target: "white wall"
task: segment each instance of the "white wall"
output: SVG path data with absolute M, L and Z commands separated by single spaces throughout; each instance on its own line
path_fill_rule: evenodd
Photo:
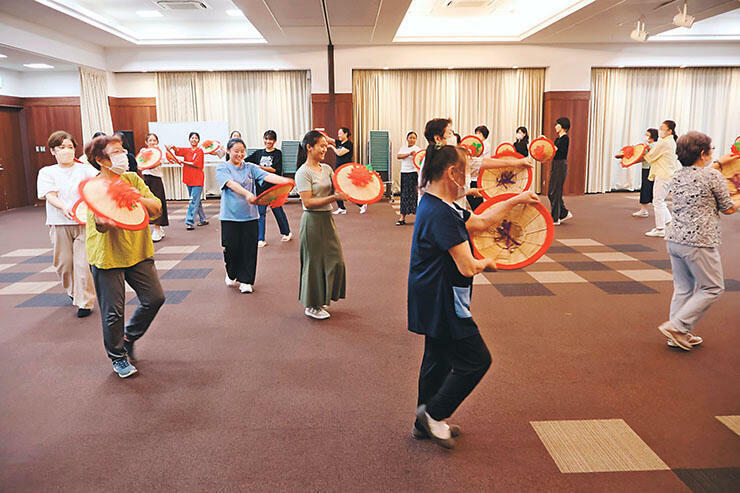
M 79 73 L 74 71 L 29 72 L 24 71 L 0 70 L 4 83 L 0 94 L 19 97 L 67 97 L 80 95 L 80 88 Z
M 154 73 L 120 73 L 114 74 L 109 72 L 108 77 L 108 83 L 109 95 L 115 97 L 157 97 L 157 92 L 156 78 Z
M 0 69 L 0 78 L 2 78 L 2 87 L 0 87 L 0 95 L 20 97 L 23 97 L 23 88 L 21 78 L 21 72 L 12 70 Z

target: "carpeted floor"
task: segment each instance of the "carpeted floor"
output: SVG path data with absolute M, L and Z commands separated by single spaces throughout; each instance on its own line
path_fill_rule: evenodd
M 99 311 L 80 321 L 49 266 L 50 247 L 42 208 L 25 208 L 0 214 L 0 417 L 0 491 L 433 491 L 731 491 L 740 485 L 740 331 L 740 216 L 723 217 L 723 261 L 728 289 L 695 330 L 705 338 L 704 346 L 688 354 L 667 348 L 656 327 L 666 319 L 672 287 L 663 240 L 644 237 L 654 220 L 630 217 L 637 203 L 635 193 L 565 198 L 576 217 L 556 229 L 556 240 L 546 258 L 523 271 L 488 273 L 475 279 L 472 311 L 493 354 L 493 368 L 452 418 L 464 431 L 454 452 L 410 438 L 422 339 L 405 330 L 406 282 L 412 226 L 395 227 L 395 209 L 385 202 L 371 206 L 366 216 L 350 205 L 348 215 L 336 217 L 348 269 L 348 298 L 331 306 L 332 319 L 321 322 L 306 318 L 297 300 L 299 203 L 289 202 L 285 207 L 296 239 L 282 244 L 272 215 L 267 216 L 268 246 L 260 250 L 255 292 L 247 296 L 225 286 L 216 201 L 207 201 L 211 224 L 188 233 L 181 224 L 185 203 L 174 203 L 167 237 L 155 246 L 157 264 L 168 301 L 137 348 L 139 375 L 124 381 L 115 376 L 103 349 Z

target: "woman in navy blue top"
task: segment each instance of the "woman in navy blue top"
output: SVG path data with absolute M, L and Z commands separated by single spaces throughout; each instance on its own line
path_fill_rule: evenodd
M 539 199 L 533 192 L 525 192 L 489 208 L 482 215 L 473 215 L 452 202 L 465 195 L 469 187 L 466 175 L 469 171 L 469 163 L 463 148 L 447 145 L 428 148 L 421 179 L 425 192 L 417 209 L 411 253 L 408 287 L 408 330 L 425 336 L 425 345 L 419 380 L 418 406 L 413 431 L 414 438 L 431 438 L 444 447 L 452 448 L 458 429 L 445 422 L 479 382 L 491 364 L 491 357 L 470 311 L 473 276 L 485 270 L 496 268 L 493 259 L 475 259 L 468 233 L 487 230 L 491 225 L 501 222 L 510 209 L 518 204 L 538 203 Z

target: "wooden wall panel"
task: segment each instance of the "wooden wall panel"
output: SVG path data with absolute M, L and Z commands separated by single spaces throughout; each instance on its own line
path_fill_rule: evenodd
M 157 121 L 156 102 L 156 98 L 121 98 L 109 97 L 109 102 L 113 127 L 116 131 L 121 130 L 128 130 L 133 131 L 134 137 L 134 143 L 136 150 L 145 146 L 144 142 L 145 136 L 148 132 L 148 122 Z
M 54 159 L 46 147 L 49 135 L 57 130 L 64 130 L 70 133 L 77 143 L 77 155 L 81 155 L 84 148 L 82 136 L 82 129 L 79 97 L 65 97 L 63 98 L 24 98 L 24 105 L 28 139 L 27 150 L 30 160 L 30 173 L 27 177 L 29 188 L 34 198 L 36 193 L 36 182 L 38 171 L 41 167 L 54 163 Z M 44 149 L 37 150 L 37 146 Z
M 552 91 L 544 93 L 544 106 L 543 127 L 545 135 L 554 141 L 557 135 L 554 129 L 556 119 L 562 117 L 570 118 L 571 128 L 569 132 L 570 143 L 567 161 L 568 165 L 567 177 L 564 187 L 564 195 L 580 195 L 585 194 L 588 127 L 590 91 Z M 550 172 L 550 165 L 544 165 L 542 175 L 542 190 L 546 193 Z
M 335 95 L 335 103 L 334 114 L 336 123 L 335 128 L 328 128 L 329 114 L 329 94 L 321 94 L 312 94 L 312 102 L 313 128 L 324 128 L 330 136 L 335 137 L 339 128 L 343 127 L 347 127 L 351 130 L 353 126 L 352 93 L 339 93 Z M 330 151 L 327 155 L 326 160 L 327 164 L 334 165 L 335 159 L 334 153 Z M 353 143 L 356 142 L 353 135 L 351 139 Z
M 4 168 L 0 172 L 0 210 L 5 210 L 30 204 L 26 176 L 26 167 L 24 161 L 22 146 L 21 117 L 22 107 L 1 106 L 0 111 L 0 133 L 3 137 L 0 141 L 0 166 Z

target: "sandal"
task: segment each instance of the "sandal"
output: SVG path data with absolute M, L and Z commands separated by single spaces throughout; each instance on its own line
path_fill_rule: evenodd
M 699 336 L 693 335 L 690 335 L 689 342 L 689 344 L 693 347 L 702 344 L 703 340 L 704 339 Z M 679 347 L 670 339 L 668 339 L 667 344 L 670 347 Z
M 679 340 L 677 337 L 680 333 L 674 329 L 670 321 L 662 323 L 658 328 L 658 330 L 678 347 L 686 351 L 691 351 L 692 347 L 690 344 L 688 345 Z
M 399 220 L 396 222 L 396 226 L 406 225 L 404 224 L 406 224 L 405 220 Z

